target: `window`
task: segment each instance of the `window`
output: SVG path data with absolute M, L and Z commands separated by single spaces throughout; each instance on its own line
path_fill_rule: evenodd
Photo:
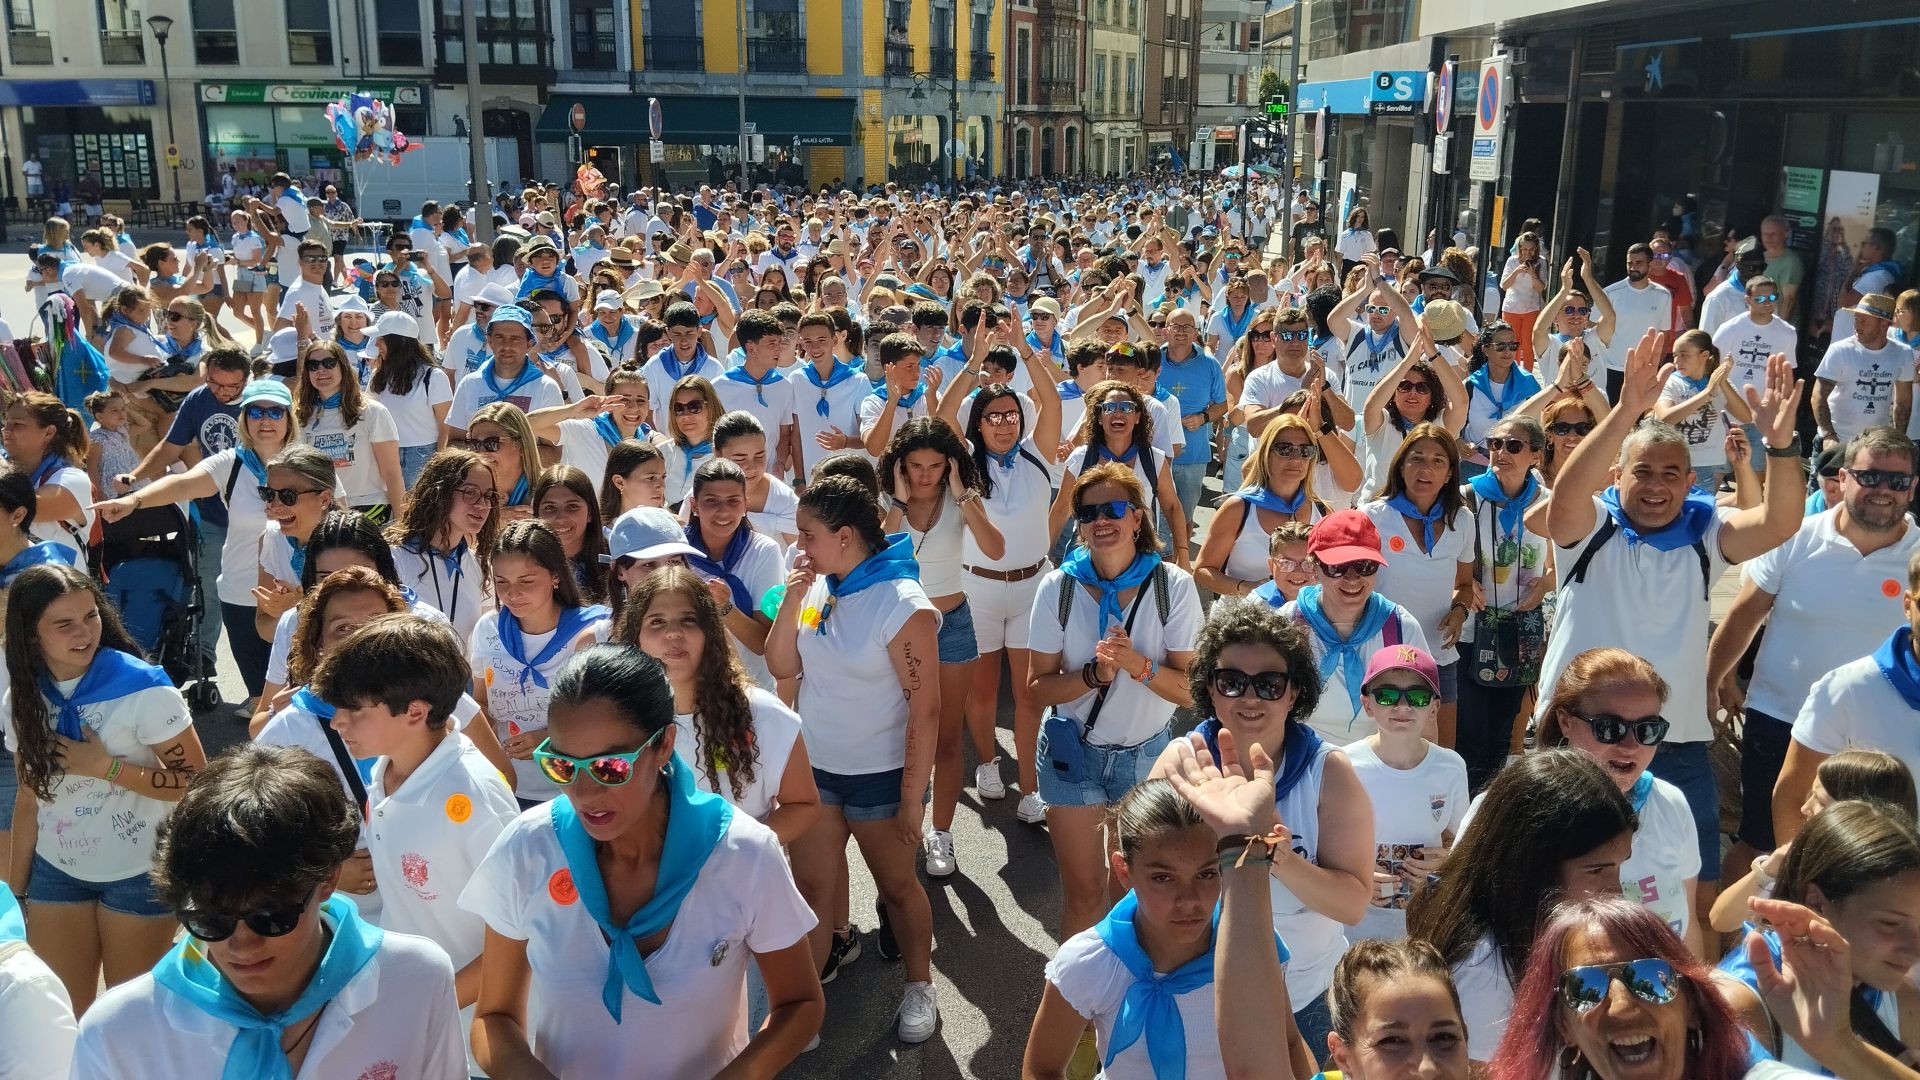
M 126 0 L 98 0 L 102 61 L 108 64 L 140 64 L 145 62 L 145 42 L 146 28 L 141 20 L 141 13 Z
M 571 0 L 569 15 L 572 58 L 573 66 L 578 69 L 612 70 L 615 65 L 615 51 L 614 8 L 609 0 Z
M 327 0 L 285 0 L 289 61 L 297 65 L 331 65 L 334 60 L 330 13 Z
M 799 0 L 752 0 L 752 20 L 749 25 L 749 35 L 787 38 L 798 38 L 800 33 L 800 23 Z
M 1019 106 L 1031 105 L 1031 34 L 1023 27 L 1015 32 L 1014 76 L 1015 96 L 1015 104 Z M 1023 171 L 1017 170 L 1015 175 L 1023 175 Z M 1025 135 L 1025 129 L 1020 130 Z
M 930 47 L 937 50 L 950 50 L 954 48 L 954 7 L 949 4 L 931 4 L 930 33 Z
M 236 25 L 233 0 L 190 0 L 191 29 L 196 61 L 201 64 L 237 64 L 239 60 Z
M 1129 29 L 1137 29 L 1139 24 L 1139 16 L 1140 4 L 1139 0 L 1127 0 L 1127 25 Z
M 1104 56 L 1096 56 L 1094 62 L 1093 96 L 1096 103 L 1103 101 L 1105 96 L 1107 60 Z
M 1125 106 L 1130 112 L 1137 106 L 1137 59 L 1133 57 L 1128 57 L 1125 62 Z
M 6 0 L 5 11 L 10 56 L 14 64 L 51 64 L 53 60 L 50 37 L 47 31 L 38 27 L 35 9 L 35 0 Z
M 906 0 L 887 0 L 886 11 L 887 26 L 890 31 L 896 28 L 904 35 L 910 24 L 910 3 Z
M 392 67 L 416 67 L 424 64 L 421 15 L 417 0 L 391 0 L 374 5 L 376 20 L 376 41 L 379 65 Z
M 544 0 L 487 0 L 486 7 L 476 15 L 481 64 L 508 66 L 545 66 L 547 34 Z M 438 0 L 436 23 L 437 63 L 450 66 L 464 64 L 462 13 L 462 0 Z

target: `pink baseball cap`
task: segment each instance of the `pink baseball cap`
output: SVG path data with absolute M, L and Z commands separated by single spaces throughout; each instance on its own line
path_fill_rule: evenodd
M 1403 644 L 1382 647 L 1373 653 L 1368 663 L 1362 685 L 1367 687 L 1379 676 L 1391 671 L 1406 670 L 1414 672 L 1436 695 L 1440 692 L 1436 662 L 1428 652 L 1415 646 Z

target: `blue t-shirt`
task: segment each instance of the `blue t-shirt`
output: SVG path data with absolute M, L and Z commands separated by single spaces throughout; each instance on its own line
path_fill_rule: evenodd
M 164 440 L 174 446 L 196 445 L 203 459 L 237 445 L 239 407 L 235 404 L 223 404 L 213 394 L 210 388 L 204 385 L 189 392 L 182 401 Z M 229 519 L 223 498 L 217 495 L 194 500 L 202 520 L 211 525 L 224 527 Z
M 1169 357 L 1164 357 L 1157 384 L 1159 389 L 1176 397 L 1179 403 L 1177 422 L 1182 417 L 1202 412 L 1213 404 L 1226 401 L 1226 390 L 1222 368 L 1210 355 L 1197 347 L 1185 362 L 1176 362 Z M 1172 462 L 1176 465 L 1207 463 L 1211 458 L 1211 423 L 1185 433 L 1185 442 L 1181 452 Z

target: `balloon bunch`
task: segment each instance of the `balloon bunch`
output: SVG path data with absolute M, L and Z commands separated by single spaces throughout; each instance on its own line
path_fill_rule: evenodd
M 390 105 L 365 94 L 351 94 L 329 103 L 324 110 L 338 149 L 349 153 L 355 161 L 373 161 L 390 164 L 397 163 L 401 154 L 418 147 L 394 126 L 393 112 Z

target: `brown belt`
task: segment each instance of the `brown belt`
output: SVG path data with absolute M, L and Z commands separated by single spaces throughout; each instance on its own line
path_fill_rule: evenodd
M 1043 560 L 1030 566 L 1009 571 L 1005 571 L 969 566 L 964 568 L 971 574 L 989 580 L 1011 583 L 1023 581 L 1036 576 L 1042 572 L 1046 565 Z

